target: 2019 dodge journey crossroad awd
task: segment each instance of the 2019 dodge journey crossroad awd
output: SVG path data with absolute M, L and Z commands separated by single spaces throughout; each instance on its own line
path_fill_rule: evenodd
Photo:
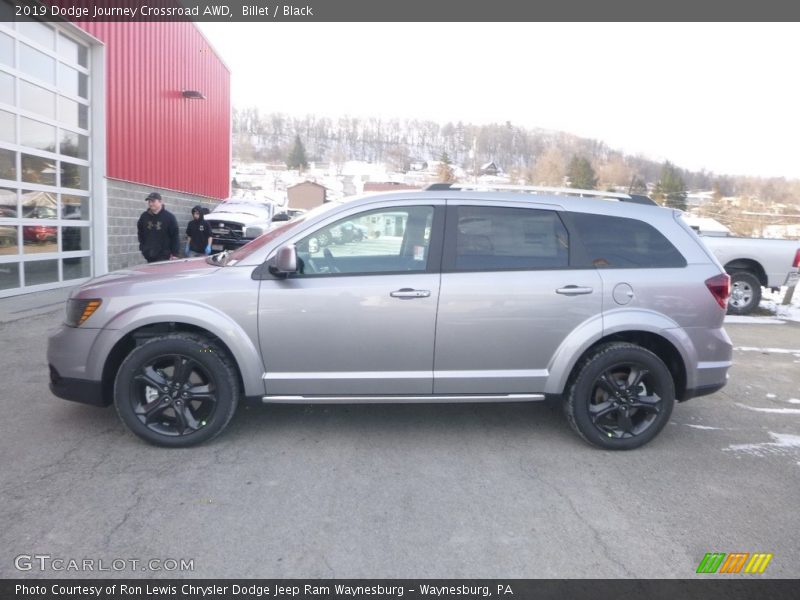
M 493 191 L 439 184 L 425 191 L 368 196 L 345 203 L 325 205 L 275 227 L 236 251 L 207 257 L 151 264 L 96 277 L 73 291 L 67 303 L 65 323 L 48 339 L 51 391 L 62 398 L 103 406 L 114 404 L 122 421 L 134 434 L 156 445 L 182 447 L 210 440 L 226 427 L 240 401 L 292 403 L 561 401 L 570 426 L 587 442 L 608 449 L 634 449 L 652 440 L 669 420 L 674 403 L 717 391 L 725 384 L 733 350 L 723 324 L 730 287 L 729 277 L 677 212 L 628 195 L 532 188 Z M 319 243 L 345 223 L 355 224 L 365 234 L 336 245 Z

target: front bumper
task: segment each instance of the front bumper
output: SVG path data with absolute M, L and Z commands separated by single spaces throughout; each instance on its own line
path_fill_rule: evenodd
M 240 239 L 218 238 L 212 238 L 212 252 L 217 252 L 225 250 L 235 250 L 243 246 L 253 240 L 247 239 Z
M 83 328 L 74 328 L 63 325 L 48 336 L 47 359 L 50 375 L 50 389 L 54 395 L 64 399 L 99 406 L 107 406 L 111 401 L 103 399 L 102 388 L 102 378 L 99 366 L 90 364 L 89 358 L 92 347 L 101 331 L 97 329 Z
M 50 364 L 50 382 L 49 386 L 52 393 L 58 397 L 64 399 L 100 407 L 104 407 L 109 405 L 110 401 L 103 398 L 101 382 L 62 377 L 54 366 Z

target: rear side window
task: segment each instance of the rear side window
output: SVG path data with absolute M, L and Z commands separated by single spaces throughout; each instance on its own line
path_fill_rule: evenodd
M 569 264 L 569 240 L 567 232 L 557 214 L 553 211 L 533 209 L 494 207 L 458 206 L 455 210 L 456 216 L 454 224 L 449 225 L 448 238 L 455 271 L 465 271 L 563 268 Z
M 583 213 L 573 213 L 572 218 L 581 241 L 589 256 L 589 261 L 592 266 L 599 268 L 681 268 L 687 265 L 686 260 L 664 235 L 647 223 L 636 219 Z

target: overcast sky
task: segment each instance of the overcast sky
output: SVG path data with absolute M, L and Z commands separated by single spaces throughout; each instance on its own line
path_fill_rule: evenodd
M 283 23 L 200 23 L 200 27 L 231 70 L 233 103 L 235 107 L 257 106 L 263 112 L 433 120 L 441 123 L 462 121 L 477 124 L 512 122 L 516 125 L 560 130 L 606 142 L 610 147 L 695 170 L 704 169 L 722 174 L 800 178 L 800 24 L 588 23 L 479 23 L 467 24 L 399 23 Z

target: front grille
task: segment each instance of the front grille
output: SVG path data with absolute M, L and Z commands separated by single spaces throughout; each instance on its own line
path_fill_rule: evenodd
M 213 238 L 223 240 L 241 240 L 243 237 L 243 225 L 241 224 L 228 221 L 216 220 L 206 220 L 211 229 Z

